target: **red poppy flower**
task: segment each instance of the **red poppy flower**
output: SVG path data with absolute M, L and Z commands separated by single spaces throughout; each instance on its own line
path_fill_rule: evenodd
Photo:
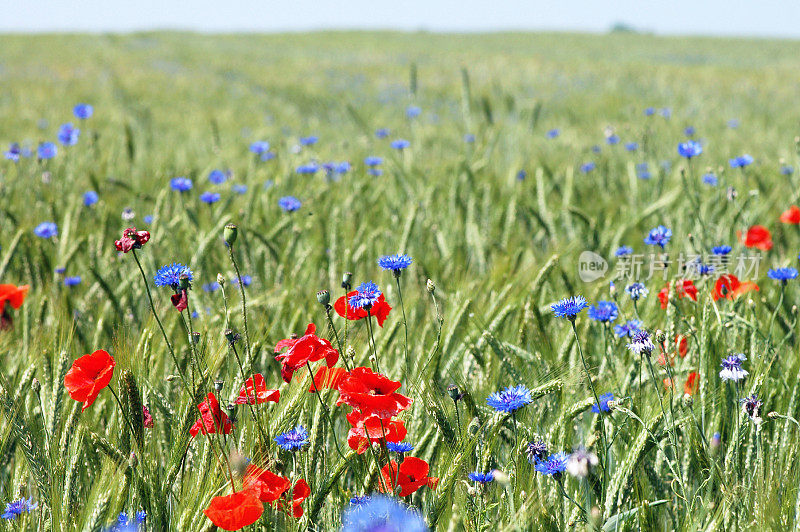
M 308 363 L 318 361 L 324 358 L 327 366 L 331 367 L 335 365 L 339 358 L 339 353 L 328 340 L 319 337 L 314 334 L 316 329 L 314 324 L 309 324 L 304 336 L 300 338 L 292 338 L 280 340 L 273 351 L 278 354 L 284 347 L 289 349 L 275 357 L 282 365 L 281 374 L 284 381 L 290 384 L 293 373 Z
M 243 480 L 243 488 L 252 492 L 257 496 L 260 501 L 267 503 L 272 503 L 278 500 L 291 486 L 290 480 L 274 473 L 268 470 L 262 469 L 250 463 L 245 470 L 245 474 Z
M 407 431 L 402 421 L 383 419 L 373 415 L 366 416 L 356 411 L 354 411 L 346 415 L 347 420 L 351 424 L 351 428 L 348 434 L 348 445 L 359 454 L 363 454 L 369 447 L 370 443 L 379 443 L 384 440 L 388 442 L 400 442 L 406 437 Z
M 201 419 L 197 420 L 194 425 L 190 428 L 190 433 L 193 438 L 201 431 L 205 434 L 216 433 L 220 431 L 225 434 L 229 434 L 233 428 L 233 426 L 228 417 L 221 409 L 219 402 L 213 393 L 208 393 L 207 399 L 198 405 L 201 415 Z
M 64 381 L 65 387 L 68 391 L 71 398 L 83 403 L 82 411 L 89 407 L 95 400 L 102 389 L 108 385 L 112 378 L 116 361 L 109 353 L 103 350 L 98 350 L 92 353 L 82 356 L 74 361 L 71 368 L 65 376 Z
M 392 489 L 392 486 L 400 486 L 400 491 L 399 496 L 404 497 L 409 495 L 426 485 L 432 489 L 437 489 L 439 478 L 428 477 L 429 467 L 428 463 L 421 459 L 414 457 L 406 457 L 398 468 L 397 462 L 393 460 L 382 468 L 381 472 L 383 477 L 384 482 L 379 483 L 379 488 L 383 493 Z
M 383 375 L 375 373 L 369 368 L 359 367 L 344 375 L 341 380 L 338 387 L 340 394 L 337 405 L 346 404 L 365 414 L 374 414 L 381 418 L 387 419 L 397 415 L 408 408 L 412 404 L 412 399 L 396 392 L 401 386 L 400 382 L 391 380 Z
M 749 248 L 756 248 L 765 251 L 767 251 L 771 249 L 773 245 L 770 232 L 766 227 L 759 225 L 753 225 L 747 232 L 743 241 L 744 245 Z M 741 240 L 741 234 L 739 231 L 739 237 Z
M 780 222 L 787 224 L 800 224 L 800 209 L 796 205 L 792 205 L 789 209 L 783 212 L 779 218 Z
M 378 325 L 382 327 L 392 308 L 385 300 L 384 294 L 381 294 L 377 300 L 372 306 L 369 311 L 363 308 L 352 308 L 348 303 L 350 298 L 358 293 L 357 291 L 352 291 L 339 298 L 334 302 L 334 308 L 339 315 L 349 320 L 359 320 L 371 316 L 376 318 Z
M 154 428 L 154 421 L 150 412 L 147 406 L 143 405 L 143 424 L 145 428 Z
M 134 249 L 140 249 L 150 238 L 150 233 L 147 231 L 137 231 L 136 228 L 128 228 L 123 231 L 121 240 L 115 240 L 115 246 L 117 250 L 126 253 Z
M 255 494 L 249 491 L 240 491 L 227 496 L 219 496 L 212 499 L 207 509 L 203 513 L 218 527 L 228 531 L 235 531 L 254 523 L 263 515 L 264 506 Z
M 6 308 L 6 301 L 13 309 L 18 309 L 23 303 L 29 289 L 28 285 L 18 287 L 12 284 L 0 284 L 0 330 L 9 329 L 12 324 L 12 319 L 10 314 Z
M 684 358 L 688 351 L 688 342 L 687 338 L 683 335 L 676 335 L 675 339 L 675 343 L 678 355 L 682 358 Z
M 267 389 L 265 380 L 262 374 L 255 374 L 254 376 L 247 379 L 241 389 L 238 397 L 234 402 L 237 404 L 261 404 L 270 401 L 278 403 L 280 396 L 280 391 L 275 389 Z
M 685 383 L 684 389 L 684 393 L 689 395 L 693 395 L 697 392 L 699 385 L 698 380 L 699 376 L 697 372 L 690 372 Z
M 171 301 L 175 308 L 180 312 L 188 308 L 188 290 L 182 290 L 177 294 L 173 294 L 171 297 Z
M 292 515 L 298 519 L 302 517 L 303 513 L 302 502 L 310 495 L 311 491 L 307 481 L 301 478 L 295 484 L 292 493 Z
M 338 387 L 339 383 L 347 372 L 344 368 L 321 366 L 314 377 L 314 381 L 309 390 L 310 393 L 316 393 L 316 391 L 330 388 L 334 389 Z
M 657 362 L 662 367 L 666 366 L 667 361 L 669 361 L 670 367 L 674 366 L 675 362 L 675 354 L 671 352 L 667 353 L 664 351 L 662 346 Z
M 668 306 L 670 289 L 670 285 L 668 284 L 662 288 L 657 295 L 661 305 L 661 308 L 665 310 Z
M 668 378 L 664 378 L 663 381 L 664 389 L 665 391 L 669 391 L 670 389 L 674 388 L 672 379 Z
M 759 288 L 755 283 L 750 281 L 740 282 L 738 278 L 732 274 L 726 274 L 720 276 L 717 280 L 712 294 L 714 301 L 724 298 L 732 300 L 744 293 L 754 290 L 759 290 Z
M 688 297 L 694 301 L 697 301 L 697 295 L 698 291 L 692 280 L 688 279 L 684 279 L 676 282 L 676 291 L 680 300 L 685 297 Z

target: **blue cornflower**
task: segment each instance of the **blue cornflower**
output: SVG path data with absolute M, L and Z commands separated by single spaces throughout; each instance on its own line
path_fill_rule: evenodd
M 245 194 L 248 190 L 248 186 L 244 184 L 233 184 L 231 188 L 233 192 L 237 193 L 237 194 L 241 195 Z
M 591 149 L 592 152 L 597 154 L 601 153 L 602 150 L 600 146 L 598 145 L 593 145 Z
M 207 191 L 200 194 L 199 198 L 203 203 L 211 204 L 215 203 L 220 200 L 221 196 L 219 193 Z
M 83 196 L 83 202 L 85 206 L 89 207 L 95 204 L 99 201 L 99 196 L 97 192 L 93 191 L 86 191 Z
M 678 151 L 679 155 L 688 159 L 698 156 L 702 153 L 703 149 L 700 143 L 694 140 L 690 140 L 678 144 Z
M 309 443 L 308 436 L 308 431 L 303 426 L 299 425 L 291 430 L 278 435 L 275 439 L 276 443 L 284 450 L 289 451 L 295 451 L 300 449 Z
M 60 143 L 65 146 L 72 146 L 77 144 L 80 132 L 79 129 L 74 127 L 72 123 L 66 123 L 61 125 L 58 132 L 57 137 Z
M 748 154 L 743 154 L 743 155 L 730 159 L 729 162 L 731 168 L 744 168 L 749 165 L 753 163 L 754 161 L 753 157 Z
M 349 306 L 353 308 L 371 308 L 374 303 L 378 301 L 379 297 L 381 296 L 381 292 L 377 284 L 371 281 L 360 284 L 356 289 L 356 294 L 349 298 Z
M 223 170 L 215 169 L 210 172 L 208 176 L 208 180 L 212 183 L 218 185 L 224 183 L 228 177 L 227 173 L 222 171 Z
M 703 276 L 707 276 L 712 274 L 715 270 L 714 265 L 701 263 L 703 262 L 699 262 L 699 261 L 693 264 L 694 268 L 699 275 Z
M 630 338 L 635 332 L 639 331 L 642 325 L 642 320 L 632 319 L 614 327 L 614 331 L 617 336 L 621 338 L 626 337 Z
M 644 115 L 647 116 L 652 116 L 655 114 L 656 110 L 652 107 L 648 107 L 644 109 Z
M 396 499 L 379 494 L 375 494 L 368 497 L 365 501 L 350 505 L 343 513 L 341 532 L 427 532 L 428 528 L 423 518 L 412 508 L 404 505 Z
M 220 286 L 218 282 L 214 281 L 214 282 L 203 284 L 202 287 L 203 291 L 208 293 L 212 293 L 220 289 Z
M 146 511 L 141 510 L 143 511 L 140 511 L 136 512 L 135 517 L 137 523 L 144 523 L 146 520 L 147 515 Z
M 494 480 L 494 473 L 491 471 L 484 473 L 477 471 L 471 472 L 468 476 L 470 480 L 483 484 L 489 483 Z
M 57 154 L 58 149 L 54 143 L 50 142 L 43 142 L 39 144 L 37 150 L 37 154 L 38 158 L 42 160 L 46 160 L 54 158 Z
M 262 161 L 266 161 L 274 159 L 276 156 L 275 152 L 270 151 L 266 151 L 260 154 L 260 160 Z
M 21 151 L 21 146 L 17 143 L 11 143 L 9 147 L 8 151 L 4 152 L 5 158 L 14 162 L 18 162 L 20 157 Z
M 793 174 L 795 169 L 791 166 L 786 165 L 782 165 L 780 169 L 780 173 L 783 175 L 788 176 Z
M 588 310 L 588 318 L 605 323 L 609 323 L 615 321 L 618 316 L 618 307 L 614 302 L 606 301 L 598 301 L 596 305 L 590 306 Z
M 487 398 L 487 405 L 499 412 L 514 412 L 532 402 L 531 391 L 524 385 L 516 385 L 518 386 L 508 387 L 501 391 L 490 394 Z
M 738 128 L 739 124 L 739 121 L 736 119 L 731 119 L 727 121 L 727 126 L 732 129 L 734 129 Z
M 717 186 L 719 181 L 717 176 L 712 173 L 707 173 L 702 176 L 702 179 L 703 183 L 709 186 Z
M 635 142 L 629 142 L 625 144 L 625 149 L 630 152 L 633 152 L 638 150 L 639 146 L 639 144 Z
M 388 137 L 390 133 L 389 129 L 385 128 L 380 128 L 375 131 L 375 137 L 381 139 L 386 138 Z
M 742 353 L 738 354 L 730 355 L 722 360 L 721 365 L 722 369 L 719 374 L 720 378 L 724 381 L 730 380 L 737 382 L 745 378 L 750 373 L 743 369 L 742 368 L 742 362 L 748 359 Z
M 76 118 L 83 120 L 90 118 L 93 114 L 93 107 L 89 104 L 84 103 L 80 103 L 75 105 L 73 109 L 73 113 Z
M 653 176 L 649 170 L 649 167 L 647 163 L 638 163 L 635 168 L 637 177 L 640 179 L 649 179 Z
M 295 171 L 298 174 L 304 175 L 308 175 L 315 174 L 319 169 L 319 165 L 313 162 L 304 164 L 297 167 Z
M 561 477 L 566 468 L 569 456 L 564 451 L 550 455 L 547 459 L 537 462 L 535 466 L 535 470 L 544 475 L 551 476 L 557 480 Z
M 37 236 L 41 238 L 48 239 L 55 237 L 58 233 L 58 228 L 56 223 L 48 221 L 49 222 L 43 222 L 39 224 L 35 227 L 33 232 Z
M 251 285 L 252 283 L 252 277 L 249 275 L 242 275 L 241 278 L 242 285 L 246 287 Z M 239 282 L 239 278 L 237 277 L 233 277 L 230 282 L 234 286 L 238 286 Z
M 81 277 L 79 276 L 70 276 L 64 278 L 64 285 L 68 287 L 78 286 L 81 282 Z
M 372 167 L 368 169 L 368 173 L 372 176 L 377 177 L 381 176 L 383 174 L 383 170 L 379 168 Z
M 541 439 L 537 438 L 530 442 L 529 442 L 524 451 L 530 464 L 535 464 L 539 461 L 547 458 L 549 452 L 547 443 Z
M 637 301 L 648 296 L 649 291 L 644 284 L 638 282 L 634 282 L 626 287 L 625 290 L 629 295 L 632 301 Z
M 691 126 L 686 126 L 688 127 L 684 128 L 684 133 L 687 137 L 691 137 L 695 135 L 696 131 L 695 127 Z
M 619 143 L 621 141 L 620 140 L 619 136 L 615 134 L 611 134 L 606 137 L 606 140 L 607 144 L 611 145 L 615 145 Z
M 173 190 L 180 192 L 186 192 L 192 189 L 193 183 L 191 179 L 184 177 L 175 177 L 170 180 L 170 185 Z
M 466 133 L 463 138 L 464 142 L 470 144 L 475 142 L 475 136 L 474 134 Z
M 711 252 L 712 250 L 712 254 L 717 255 L 723 256 L 728 255 L 732 250 L 732 246 L 723 245 L 721 246 L 716 246 L 712 247 Z
M 309 136 L 305 137 L 300 137 L 299 139 L 299 143 L 303 146 L 309 146 L 314 144 L 317 143 L 319 137 L 314 135 Z
M 635 331 L 630 337 L 630 342 L 627 346 L 629 350 L 639 355 L 643 354 L 649 356 L 651 352 L 655 349 L 655 345 L 653 343 L 649 332 L 643 329 Z
M 153 222 L 153 215 L 147 215 L 143 217 L 143 219 L 144 223 L 149 225 L 150 224 Z
M 269 142 L 265 141 L 257 141 L 250 144 L 249 149 L 253 154 L 261 155 L 269 151 L 270 147 Z
M 291 212 L 296 211 L 300 208 L 302 204 L 300 200 L 292 196 L 285 196 L 278 199 L 278 204 L 280 208 L 287 212 Z
M 592 404 L 592 412 L 597 413 L 606 412 L 610 412 L 611 408 L 608 406 L 609 401 L 613 401 L 615 399 L 613 393 L 606 393 L 598 396 L 599 403 Z
M 798 270 L 792 267 L 783 267 L 785 268 L 770 269 L 768 272 L 768 277 L 774 280 L 778 280 L 785 284 L 789 280 L 794 279 L 798 277 Z
M 4 519 L 11 520 L 16 519 L 16 517 L 23 513 L 28 513 L 32 510 L 38 508 L 38 503 L 34 502 L 32 498 L 27 499 L 23 498 L 7 503 L 4 513 L 0 516 Z
M 189 267 L 179 263 L 172 263 L 161 267 L 154 276 L 155 285 L 160 287 L 167 286 L 177 288 L 180 283 L 180 277 L 184 274 L 188 276 L 189 281 L 193 281 L 193 274 Z
M 552 139 L 557 138 L 560 134 L 560 130 L 558 129 L 551 129 L 546 132 L 546 137 L 550 139 Z
M 763 402 L 759 398 L 757 394 L 753 394 L 739 400 L 743 410 L 754 422 L 759 423 L 762 421 L 760 415 Z
M 399 275 L 401 271 L 411 265 L 412 261 L 412 257 L 406 254 L 397 254 L 393 255 L 382 256 L 378 260 L 378 265 L 385 270 L 392 271 L 395 275 Z
M 519 181 L 523 181 L 527 178 L 527 173 L 524 169 L 520 169 L 517 173 L 515 178 Z
M 666 119 L 670 118 L 672 114 L 672 112 L 671 108 L 665 107 L 667 108 L 661 108 L 659 112 L 662 117 Z
M 369 156 L 364 159 L 364 165 L 372 167 L 377 166 L 382 164 L 383 160 L 384 159 L 378 156 Z
M 65 273 L 66 269 L 65 267 L 56 267 L 54 271 L 56 272 L 54 273 L 61 275 Z
M 406 116 L 409 118 L 414 118 L 419 116 L 422 112 L 421 108 L 417 106 L 411 105 L 406 108 Z
M 588 173 L 595 169 L 596 168 L 596 164 L 595 163 L 590 161 L 585 163 L 580 166 L 580 171 L 583 173 Z
M 615 252 L 615 257 L 620 257 L 630 255 L 633 253 L 633 249 L 629 246 L 624 245 L 619 247 L 618 247 Z
M 392 141 L 390 145 L 393 149 L 402 150 L 408 148 L 410 145 L 410 141 L 409 141 L 405 139 L 397 139 L 393 141 Z
M 414 449 L 414 447 L 411 443 L 405 442 L 386 442 L 386 449 L 390 452 L 394 452 L 400 454 L 408 453 Z
M 367 495 L 362 495 L 364 496 L 355 496 L 351 497 L 350 501 L 350 505 L 353 506 L 359 506 L 365 504 L 371 500 L 371 497 Z
M 583 296 L 573 296 L 561 300 L 551 306 L 551 309 L 556 317 L 561 317 L 573 320 L 584 309 L 588 307 L 588 304 Z
M 662 225 L 660 225 L 652 229 L 644 240 L 644 243 L 648 245 L 657 245 L 664 249 L 665 245 L 668 244 L 672 236 L 672 230 Z

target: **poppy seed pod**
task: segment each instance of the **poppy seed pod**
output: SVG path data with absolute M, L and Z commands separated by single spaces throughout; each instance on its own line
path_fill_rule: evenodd
M 224 381 L 218 380 L 214 382 L 214 387 L 217 392 L 219 392 L 223 389 L 224 383 Z
M 345 272 L 343 275 L 341 284 L 342 288 L 349 290 L 351 287 L 351 283 L 353 275 L 352 272 Z
M 188 275 L 184 273 L 180 275 L 179 280 L 179 286 L 180 290 L 186 290 L 190 288 L 191 286 L 190 280 Z
M 329 305 L 330 301 L 330 294 L 328 290 L 319 290 L 316 295 L 318 302 L 322 305 L 326 307 Z
M 224 228 L 223 236 L 225 242 L 229 247 L 233 245 L 237 239 L 238 233 L 238 227 L 232 223 L 228 223 Z
M 225 338 L 227 339 L 229 343 L 231 343 L 235 342 L 236 338 L 236 333 L 231 329 L 225 329 L 223 333 Z
M 201 338 L 201 334 L 198 332 L 192 332 L 192 340 L 195 345 L 199 344 Z

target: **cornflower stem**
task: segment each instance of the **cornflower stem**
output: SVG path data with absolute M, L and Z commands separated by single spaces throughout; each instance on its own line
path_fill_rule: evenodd
M 767 344 L 771 346 L 771 341 L 774 323 L 778 313 L 783 303 L 785 293 L 786 283 L 785 281 L 782 281 L 779 299 L 772 314 L 769 322 L 768 331 Z M 766 369 L 769 370 L 769 368 Z
M 739 384 L 736 380 L 734 384 L 735 390 L 735 402 L 734 415 L 736 423 L 736 428 L 734 444 L 733 457 L 734 463 L 738 463 L 738 451 L 740 436 L 741 424 L 739 407 L 740 403 L 740 393 Z
M 345 456 L 342 452 L 339 446 L 338 440 L 335 436 L 333 422 L 327 406 L 322 399 L 320 390 L 319 390 L 315 381 L 313 372 L 309 362 L 307 360 L 306 365 L 312 382 L 312 386 L 315 392 L 314 392 L 319 402 L 326 420 L 331 428 L 332 433 L 334 433 L 334 441 L 336 449 L 341 458 L 346 460 Z M 369 437 L 367 433 L 367 442 L 369 445 Z M 366 424 L 365 426 L 365 432 L 366 430 Z
M 667 354 L 665 352 L 664 360 L 665 358 L 665 366 L 668 378 L 671 384 L 671 392 L 669 401 L 670 413 L 672 420 L 672 428 L 675 439 L 677 441 L 678 445 L 675 452 L 680 452 L 680 456 L 684 456 L 683 446 L 680 440 L 677 436 L 677 427 L 675 419 L 674 406 L 674 392 L 676 385 L 670 366 Z M 682 474 L 681 464 L 677 463 L 679 470 Z
M 563 481 L 560 477 L 555 481 L 559 487 L 560 493 L 564 497 L 568 500 L 578 508 L 585 519 L 586 519 L 586 512 L 584 508 L 579 504 L 570 496 L 567 494 L 565 489 L 563 485 Z
M 403 318 L 404 332 L 404 346 L 405 360 L 406 378 L 410 383 L 411 373 L 411 364 L 408 347 L 408 331 L 406 315 L 400 282 L 400 274 L 399 271 L 393 274 L 395 278 Z
M 513 483 L 513 487 L 512 496 L 516 495 L 517 475 L 517 471 L 518 471 L 516 458 L 518 442 L 518 431 L 516 415 L 516 411 L 515 410 L 511 412 L 513 427 L 514 442 L 512 454 L 512 461 L 514 469 L 514 476 L 512 477 Z
M 229 256 L 235 271 L 237 277 L 241 300 L 242 315 L 245 339 L 245 354 L 248 359 L 250 358 L 250 344 L 247 317 L 246 296 L 239 268 L 233 252 L 233 247 L 232 245 L 228 247 L 229 252 Z
M 374 359 L 375 371 L 380 373 L 380 368 L 378 360 L 377 351 L 374 338 L 373 329 L 371 319 L 371 312 L 369 308 L 367 308 L 367 326 L 370 339 L 370 345 Z
M 681 485 L 684 500 L 686 500 L 685 486 L 684 484 L 681 465 L 679 461 L 678 452 L 677 435 L 670 429 L 668 433 L 670 437 L 670 444 L 673 448 L 673 452 L 675 464 Z M 658 385 L 657 377 L 655 373 L 650 355 L 642 355 L 646 357 L 650 374 L 659 400 L 660 409 L 663 417 L 666 421 L 667 417 L 666 412 L 664 408 L 662 395 Z M 674 426 L 674 419 L 673 421 L 673 428 Z
M 588 383 L 596 403 L 599 409 L 600 404 L 599 397 L 596 392 L 589 369 L 584 356 L 574 318 L 570 320 L 581 360 L 587 377 Z M 602 484 L 603 488 L 600 492 L 604 492 L 606 483 L 606 469 L 607 465 L 606 460 L 606 456 L 610 449 L 608 449 L 605 432 L 605 424 L 601 417 L 601 442 L 602 448 L 605 452 L 603 453 L 603 462 L 601 465 L 603 472 L 603 479 Z
M 184 387 L 191 397 L 192 393 L 178 362 L 176 355 L 161 321 L 156 311 L 146 275 L 143 269 L 135 249 L 132 249 L 133 256 L 142 277 L 151 311 L 162 333 L 164 339 L 182 382 Z

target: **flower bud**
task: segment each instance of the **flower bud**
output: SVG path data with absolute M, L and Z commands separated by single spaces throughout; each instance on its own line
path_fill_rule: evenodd
M 215 380 L 217 381 L 214 381 L 214 388 L 216 391 L 217 392 L 221 392 L 222 390 L 224 385 L 224 381 L 219 380 Z
M 224 228 L 223 236 L 226 244 L 230 247 L 234 244 L 237 238 L 238 234 L 238 227 L 232 223 L 228 223 Z
M 687 393 L 686 392 L 683 396 L 683 402 L 686 407 L 691 408 L 693 405 L 694 399 L 692 395 Z
M 348 345 L 346 349 L 346 355 L 350 360 L 354 360 L 355 356 L 356 356 L 356 352 L 352 345 Z
M 235 406 L 237 405 L 233 404 L 228 404 L 226 407 L 227 412 L 231 423 L 235 424 L 237 420 L 237 411 Z
M 351 283 L 353 274 L 350 272 L 345 272 L 343 275 L 341 284 L 342 288 L 349 290 L 351 287 Z
M 456 402 L 460 400 L 463 397 L 458 387 L 454 384 L 450 384 L 447 388 L 448 394 L 453 401 Z
M 316 295 L 318 302 L 322 305 L 326 307 L 329 305 L 330 301 L 330 294 L 328 290 L 319 290 Z
M 192 341 L 195 345 L 199 344 L 201 338 L 201 334 L 198 332 L 192 332 Z
M 191 286 L 189 278 L 187 274 L 181 274 L 179 278 L 179 289 L 182 290 L 186 290 L 190 288 Z
M 220 273 L 218 273 L 216 279 L 217 283 L 221 286 L 219 287 L 224 287 L 226 281 L 224 276 Z
M 433 294 L 434 292 L 436 287 L 434 282 L 430 279 L 429 278 L 426 282 L 426 288 L 429 293 Z
M 233 329 L 225 329 L 223 332 L 224 336 L 228 342 L 232 344 L 235 343 L 236 339 L 236 334 Z

